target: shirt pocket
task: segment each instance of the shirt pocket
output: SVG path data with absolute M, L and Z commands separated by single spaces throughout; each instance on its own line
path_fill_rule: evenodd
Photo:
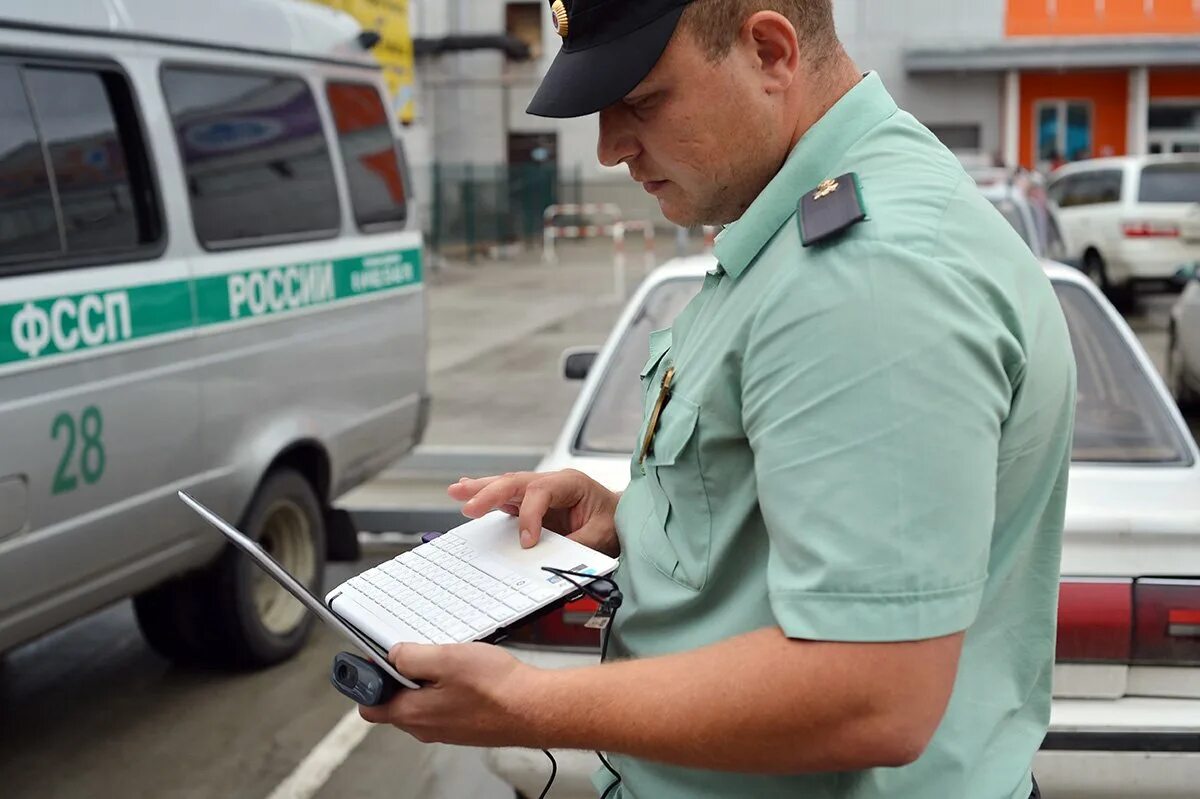
M 646 477 L 656 522 L 646 526 L 640 539 L 643 553 L 658 570 L 679 584 L 695 590 L 702 589 L 707 579 L 711 541 L 711 513 L 700 461 L 701 416 L 700 406 L 684 397 L 674 394 L 663 409 L 651 451 L 646 461 Z

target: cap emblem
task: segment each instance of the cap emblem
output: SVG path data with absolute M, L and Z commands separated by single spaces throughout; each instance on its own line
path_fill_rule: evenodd
M 567 38 L 569 27 L 568 13 L 563 0 L 555 0 L 551 9 L 554 16 L 557 27 L 557 33 L 563 38 Z

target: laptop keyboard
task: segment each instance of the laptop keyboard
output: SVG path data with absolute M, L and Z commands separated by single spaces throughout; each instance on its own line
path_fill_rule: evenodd
M 355 598 L 392 627 L 412 629 L 434 644 L 472 641 L 526 615 L 536 608 L 568 593 L 570 585 L 550 585 L 544 572 L 521 573 L 476 550 L 460 537 L 448 533 L 350 579 L 346 584 L 356 594 Z

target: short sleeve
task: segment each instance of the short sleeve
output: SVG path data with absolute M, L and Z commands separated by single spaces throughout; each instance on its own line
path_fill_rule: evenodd
M 781 278 L 752 322 L 742 381 L 742 418 L 754 456 L 756 487 L 770 545 L 768 576 L 771 608 L 787 636 L 814 640 L 880 642 L 933 638 L 967 629 L 977 615 L 985 583 L 994 521 L 999 441 L 1021 359 L 1020 347 L 984 288 L 973 284 L 950 264 L 877 242 L 849 242 Z

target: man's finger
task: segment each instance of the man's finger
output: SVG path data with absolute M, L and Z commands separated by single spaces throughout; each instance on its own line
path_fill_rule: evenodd
M 462 513 L 470 518 L 478 518 L 492 511 L 507 505 L 519 505 L 522 501 L 527 485 L 537 479 L 538 475 L 531 473 L 517 473 L 499 478 L 480 489 L 462 508 Z
M 448 486 L 447 493 L 456 500 L 465 502 L 471 499 L 481 490 L 488 485 L 502 479 L 503 474 L 479 478 L 475 478 L 464 476 L 457 482 Z
M 390 702 L 385 704 L 373 706 L 359 705 L 359 714 L 362 719 L 373 724 L 383 724 L 390 723 L 390 712 L 389 708 Z
M 557 496 L 550 481 L 540 480 L 531 483 L 526 487 L 523 500 L 519 508 L 519 525 L 521 545 L 525 548 L 533 547 L 539 542 L 545 516 L 551 507 L 562 507 L 561 497 Z
M 389 652 L 388 659 L 400 674 L 414 681 L 427 681 L 436 682 L 443 674 L 445 667 L 445 646 L 408 643 L 402 643 L 394 646 Z
M 457 482 L 447 487 L 447 494 L 454 499 L 461 502 L 466 502 L 472 499 L 481 491 L 488 486 L 500 480 L 504 479 L 509 475 L 494 475 L 489 477 L 474 478 L 464 476 Z

